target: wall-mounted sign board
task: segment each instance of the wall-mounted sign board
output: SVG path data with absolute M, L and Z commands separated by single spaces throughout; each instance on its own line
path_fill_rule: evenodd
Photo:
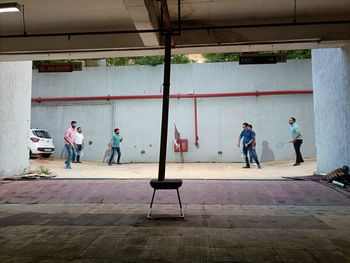
M 63 72 L 82 71 L 82 63 L 80 62 L 71 62 L 73 63 L 55 64 L 43 64 L 39 66 L 38 71 L 40 73 L 44 73 Z
M 44 73 L 61 72 L 72 72 L 73 70 L 73 65 L 71 64 L 48 64 L 44 65 L 40 65 L 38 71 L 40 73 Z
M 287 55 L 285 54 L 270 54 L 268 55 L 244 55 L 240 56 L 239 60 L 239 64 L 241 65 L 260 64 L 274 64 L 287 61 Z

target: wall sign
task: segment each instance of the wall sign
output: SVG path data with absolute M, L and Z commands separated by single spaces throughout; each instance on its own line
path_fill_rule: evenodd
M 40 73 L 44 73 L 61 72 L 72 72 L 73 70 L 73 65 L 71 64 L 48 64 L 44 65 L 40 65 L 38 71 Z
M 287 61 L 287 55 L 285 54 L 270 54 L 268 55 L 244 55 L 240 56 L 239 60 L 239 64 L 241 65 L 260 64 L 274 64 Z

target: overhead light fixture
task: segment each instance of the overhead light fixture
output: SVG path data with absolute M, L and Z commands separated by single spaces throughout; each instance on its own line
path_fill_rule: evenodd
M 10 3 L 0 3 L 0 13 L 11 12 L 19 12 L 21 11 L 21 7 L 18 3 L 14 2 Z

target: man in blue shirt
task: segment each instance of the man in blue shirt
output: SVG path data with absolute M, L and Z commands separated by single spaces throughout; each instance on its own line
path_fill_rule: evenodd
M 303 137 L 301 133 L 300 128 L 296 123 L 296 119 L 293 117 L 292 116 L 289 120 L 291 136 L 292 138 L 290 142 L 293 143 L 296 154 L 296 161 L 293 166 L 297 166 L 304 162 L 302 155 L 300 151 L 301 146 L 303 141 Z
M 109 160 L 108 165 L 112 165 L 112 164 L 113 159 L 116 151 L 118 154 L 117 164 L 119 165 L 121 164 L 120 161 L 121 154 L 120 147 L 120 142 L 124 141 L 122 140 L 124 139 L 119 136 L 120 131 L 117 127 L 115 130 L 114 128 L 114 133 L 112 136 L 111 142 L 110 143 L 112 152 Z
M 259 169 L 261 169 L 261 166 L 259 162 L 255 151 L 253 151 L 253 149 L 252 145 L 255 140 L 254 132 L 250 129 L 249 128 L 249 124 L 247 123 L 243 123 L 243 129 L 238 139 L 238 141 L 237 145 L 240 149 L 240 142 L 243 136 L 243 152 L 245 156 L 245 158 L 246 166 L 242 168 L 250 168 L 250 165 L 248 157 L 248 151 L 249 153 L 249 154 L 255 161 Z

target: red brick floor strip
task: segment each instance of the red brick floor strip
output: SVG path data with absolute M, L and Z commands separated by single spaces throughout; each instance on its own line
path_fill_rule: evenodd
M 259 181 L 219 180 L 184 180 L 183 186 L 179 189 L 184 204 L 220 204 L 243 205 L 285 205 L 308 206 L 330 206 L 334 205 L 345 206 L 350 205 L 350 199 L 344 195 L 324 185 L 309 181 Z M 148 180 L 44 180 L 40 181 L 19 181 L 7 182 L 0 185 L 0 203 L 17 204 L 80 204 L 103 203 L 145 204 L 150 202 L 152 191 Z M 156 203 L 177 203 L 176 191 L 157 191 L 156 198 Z

